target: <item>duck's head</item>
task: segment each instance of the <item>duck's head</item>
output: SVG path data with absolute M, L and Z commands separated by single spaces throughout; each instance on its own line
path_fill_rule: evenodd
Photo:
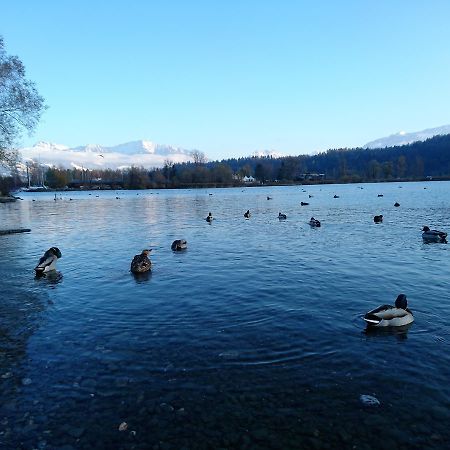
M 424 226 L 422 230 L 423 232 L 427 232 L 431 230 L 430 229 L 428 226 Z
M 52 247 L 48 250 L 51 251 L 58 259 L 62 257 L 62 255 L 60 251 L 57 247 Z
M 395 302 L 395 307 L 401 309 L 406 309 L 407 307 L 407 299 L 405 294 L 399 294 Z
M 147 255 L 153 250 L 151 249 L 146 249 L 142 250 L 141 254 L 145 256 L 149 256 Z

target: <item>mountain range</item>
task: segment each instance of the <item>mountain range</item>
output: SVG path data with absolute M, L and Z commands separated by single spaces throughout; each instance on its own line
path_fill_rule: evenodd
M 140 140 L 113 146 L 106 146 L 95 144 L 90 144 L 73 148 L 63 145 L 46 142 L 38 142 L 33 146 L 19 149 L 23 162 L 32 161 L 45 165 L 69 168 L 76 168 L 103 169 L 107 168 L 116 169 L 133 166 L 142 166 L 147 168 L 162 167 L 167 159 L 177 163 L 186 162 L 192 159 L 191 155 L 192 151 L 172 146 L 156 144 L 150 141 Z
M 450 125 L 445 125 L 440 127 L 427 129 L 417 132 L 409 132 L 401 131 L 386 137 L 380 138 L 376 140 L 370 142 L 364 145 L 363 148 L 368 148 L 372 149 L 406 145 L 415 142 L 419 141 L 423 141 L 437 135 L 443 135 L 450 134 Z
M 110 169 L 119 169 L 134 166 L 149 168 L 162 167 L 167 159 L 177 164 L 193 160 L 191 150 L 165 145 L 157 144 L 147 140 L 139 140 L 112 146 L 106 146 L 95 144 L 91 144 L 71 148 L 67 146 L 48 142 L 39 142 L 33 146 L 19 149 L 23 162 L 33 161 L 44 165 L 68 168 Z M 402 131 L 370 142 L 364 145 L 363 148 L 372 149 L 405 145 L 418 141 L 422 141 L 437 135 L 450 134 L 450 125 L 445 125 L 440 127 L 427 129 L 417 132 L 406 132 Z M 271 156 L 275 158 L 286 155 L 272 151 L 259 151 L 253 153 L 253 157 L 264 157 Z

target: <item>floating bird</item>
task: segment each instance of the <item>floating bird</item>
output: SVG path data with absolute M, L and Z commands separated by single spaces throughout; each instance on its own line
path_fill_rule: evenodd
M 423 231 L 422 236 L 422 237 L 424 241 L 433 242 L 446 243 L 447 241 L 446 242 L 447 233 L 442 231 L 434 230 L 430 230 L 429 226 L 424 226 L 422 230 Z
M 378 194 L 378 197 L 383 197 L 383 194 Z
M 375 223 L 382 223 L 383 221 L 383 215 L 375 215 L 373 219 Z
M 209 213 L 205 220 L 210 223 L 212 222 L 213 218 L 212 214 L 211 213 L 210 211 Z
M 273 197 L 267 196 L 267 200 L 271 200 L 272 198 Z
M 320 227 L 321 225 L 320 221 L 316 219 L 313 217 L 312 216 L 309 222 L 308 222 L 311 227 Z
M 56 261 L 63 256 L 60 251 L 57 247 L 52 247 L 46 251 L 39 261 L 37 265 L 34 269 L 37 276 L 41 276 L 51 271 L 56 270 Z
M 114 198 L 119 199 L 121 199 L 117 196 Z
M 395 202 L 394 205 L 394 207 L 398 207 L 401 205 L 397 202 Z
M 310 204 L 306 202 L 305 202 L 302 201 L 301 204 L 301 206 L 306 206 Z
M 183 239 L 173 241 L 171 248 L 174 251 L 179 251 L 187 249 L 187 241 Z
M 365 314 L 364 319 L 369 327 L 387 327 L 392 326 L 392 327 L 408 325 L 414 321 L 413 313 L 407 308 L 407 299 L 405 294 L 399 294 L 395 302 L 395 306 L 385 305 L 379 307 Z
M 339 196 L 335 194 L 334 197 L 335 198 L 339 198 Z
M 97 156 L 104 158 L 104 155 L 100 154 Z
M 279 213 L 278 218 L 281 220 L 286 220 L 287 218 L 286 214 L 284 214 L 280 212 Z
M 148 259 L 148 255 L 151 251 L 151 249 L 144 249 L 141 254 L 137 255 L 135 255 L 131 263 L 130 269 L 132 273 L 136 274 L 148 272 L 151 268 L 151 262 L 149 258 Z
M 314 196 L 310 194 L 309 193 L 308 197 L 311 198 Z
M 249 210 L 248 210 L 244 213 L 244 217 L 247 219 L 249 219 L 251 215 Z

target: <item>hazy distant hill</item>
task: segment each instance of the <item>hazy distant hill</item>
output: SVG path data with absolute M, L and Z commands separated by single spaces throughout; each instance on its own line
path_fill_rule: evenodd
M 185 149 L 164 145 L 156 144 L 151 141 L 140 140 L 109 147 L 96 144 L 90 144 L 73 148 L 63 145 L 46 142 L 39 142 L 33 146 L 20 149 L 20 153 L 24 161 L 32 160 L 48 166 L 61 166 L 65 168 L 111 168 L 113 169 L 132 166 L 142 166 L 147 168 L 158 167 L 162 167 L 166 158 L 176 163 L 181 162 L 188 162 L 191 158 L 191 151 Z
M 375 140 L 368 143 L 363 148 L 380 148 L 397 146 L 406 145 L 415 142 L 420 141 L 424 141 L 435 136 L 439 135 L 443 135 L 450 134 L 450 125 L 445 125 L 440 127 L 427 129 L 417 132 L 412 132 L 408 133 L 403 131 L 401 131 L 392 135 Z

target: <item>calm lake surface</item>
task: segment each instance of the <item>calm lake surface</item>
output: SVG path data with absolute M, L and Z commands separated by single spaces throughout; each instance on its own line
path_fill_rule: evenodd
M 243 448 L 308 449 L 312 448 L 401 449 L 449 448 L 450 438 L 450 246 L 445 244 L 423 244 L 421 236 L 422 225 L 450 232 L 450 182 L 431 182 L 164 191 L 76 192 L 52 193 L 20 193 L 24 201 L 0 205 L 0 228 L 30 227 L 33 232 L 0 237 L 1 262 L 0 269 L 0 449 L 176 449 Z M 407 330 L 366 333 L 362 315 L 380 304 L 393 303 L 398 293 L 405 293 L 416 320 Z M 35 279 L 33 269 L 43 252 L 54 245 L 62 251 L 56 278 Z M 135 278 L 128 270 L 133 256 L 150 246 L 153 271 L 148 277 Z M 173 239 L 186 238 L 189 249 L 176 254 L 169 249 Z M 323 223 L 321 229 L 312 229 L 307 223 L 312 215 Z M 377 398 L 379 405 L 364 404 L 362 394 Z M 375 214 L 384 214 L 383 224 L 373 224 Z M 204 220 L 210 210 L 215 218 L 211 225 Z M 242 217 L 247 208 L 253 213 L 249 221 Z M 287 221 L 277 220 L 279 210 L 287 215 Z

